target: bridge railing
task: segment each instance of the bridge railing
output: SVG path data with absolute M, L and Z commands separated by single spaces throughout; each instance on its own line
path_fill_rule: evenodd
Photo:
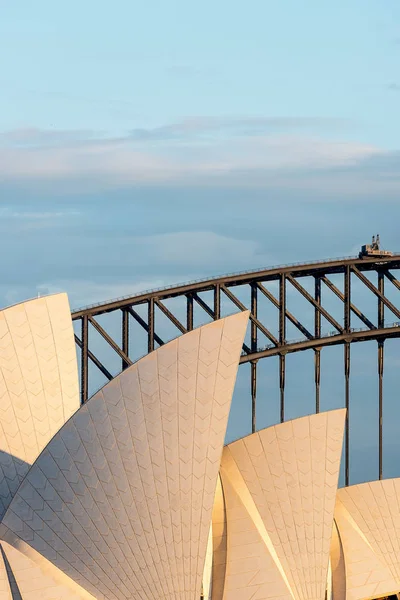
M 98 307 L 104 304 L 123 301 L 128 299 L 170 290 L 178 286 L 189 286 L 201 283 L 211 282 L 230 277 L 240 276 L 249 273 L 255 274 L 258 273 L 291 267 L 313 265 L 321 263 L 334 263 L 340 261 L 356 259 L 356 256 L 348 256 L 342 257 L 330 258 L 322 261 L 320 260 L 315 260 L 307 262 L 302 262 L 304 261 L 276 265 L 249 270 L 244 270 L 235 272 L 231 272 L 214 276 L 195 279 L 184 282 L 180 282 L 164 286 L 153 288 L 130 294 L 80 307 L 74 308 L 72 312 L 76 312 Z M 394 254 L 397 256 L 400 252 Z

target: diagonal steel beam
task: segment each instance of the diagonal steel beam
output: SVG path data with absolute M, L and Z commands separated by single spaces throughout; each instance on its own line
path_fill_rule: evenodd
M 298 319 L 297 319 L 287 310 L 285 310 L 285 314 L 289 321 L 299 329 L 303 335 L 309 339 L 313 339 L 314 337 L 302 324 Z M 273 303 L 276 308 L 280 309 L 280 303 L 270 291 L 266 288 L 259 282 L 255 284 L 261 292 Z
M 390 271 L 386 270 L 382 271 L 387 278 L 391 281 L 396 288 L 400 290 L 400 283 L 396 278 Z
M 109 344 L 113 349 L 124 361 L 128 365 L 132 365 L 133 363 L 129 357 L 119 346 L 111 337 L 93 317 L 89 316 L 88 319 L 91 324 L 98 332 Z
M 320 314 L 326 318 L 341 334 L 344 330 L 342 326 L 311 296 L 297 281 L 292 275 L 288 274 L 286 277 L 290 282 L 303 296 L 305 298 L 318 310 Z
M 187 333 L 187 329 L 183 325 L 173 314 L 160 300 L 156 299 L 154 301 L 156 305 L 164 314 L 177 328 L 182 334 Z
M 254 315 L 250 314 L 250 318 L 251 322 L 255 324 L 260 331 L 273 343 L 278 347 L 279 343 L 277 339 Z M 248 310 L 246 306 L 227 288 L 223 285 L 220 285 L 220 288 L 231 301 L 239 308 L 244 311 Z
M 360 280 L 361 281 L 381 300 L 386 307 L 390 310 L 400 319 L 400 310 L 395 307 L 378 288 L 363 275 L 354 264 L 352 267 L 353 271 Z
M 350 308 L 353 313 L 371 329 L 375 329 L 376 327 L 354 304 L 350 303 Z M 321 279 L 327 286 L 332 291 L 333 291 L 339 299 L 343 302 L 346 300 L 343 293 L 325 276 L 322 276 Z
M 193 298 L 205 312 L 214 319 L 216 318 L 214 310 L 210 308 L 204 300 L 200 297 L 198 295 L 195 291 L 192 295 Z
M 148 334 L 149 331 L 149 327 L 145 320 L 131 307 L 128 307 L 127 309 L 129 313 L 143 328 Z M 160 346 L 164 345 L 164 343 L 162 339 L 155 333 L 154 334 L 154 339 L 159 345 Z
M 113 378 L 112 374 L 111 374 L 90 350 L 88 350 L 88 357 L 93 363 L 103 374 L 107 379 L 111 381 Z M 75 341 L 79 348 L 82 349 L 83 344 L 80 338 L 75 334 L 74 337 L 75 337 Z
M 192 296 L 194 299 L 205 311 L 210 316 L 215 320 L 217 319 L 216 315 L 214 310 L 209 307 L 205 301 L 194 292 Z M 248 355 L 251 351 L 251 349 L 244 342 L 243 344 L 243 349 Z M 248 310 L 245 307 L 244 310 Z

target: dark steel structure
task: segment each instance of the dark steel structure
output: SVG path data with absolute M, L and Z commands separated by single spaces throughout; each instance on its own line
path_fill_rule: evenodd
M 81 350 L 81 398 L 84 403 L 88 397 L 89 360 L 110 380 L 113 376 L 107 368 L 95 355 L 89 347 L 89 329 L 94 328 L 104 339 L 120 358 L 122 370 L 133 363 L 129 353 L 129 333 L 130 323 L 133 318 L 147 333 L 147 349 L 150 353 L 156 346 L 164 343 L 156 331 L 156 314 L 160 311 L 182 334 L 193 329 L 194 303 L 200 306 L 211 319 L 218 320 L 221 314 L 221 298 L 226 297 L 239 310 L 250 310 L 250 345 L 244 344 L 240 363 L 251 363 L 252 431 L 256 431 L 257 364 L 260 359 L 275 356 L 279 358 L 280 420 L 285 420 L 285 392 L 286 354 L 311 349 L 314 353 L 315 375 L 315 411 L 320 412 L 320 376 L 321 352 L 324 347 L 340 344 L 344 346 L 345 404 L 349 410 L 350 404 L 349 384 L 351 360 L 350 347 L 352 343 L 373 340 L 377 340 L 379 395 L 379 478 L 382 479 L 382 434 L 384 351 L 385 339 L 400 337 L 400 301 L 394 305 L 385 294 L 385 282 L 400 291 L 400 283 L 392 271 L 400 268 L 400 254 L 382 258 L 373 257 L 336 259 L 313 263 L 282 266 L 264 270 L 234 274 L 142 293 L 137 295 L 83 308 L 72 313 L 73 321 L 81 321 L 81 334 L 76 336 L 76 342 Z M 311 331 L 287 309 L 287 295 L 288 285 L 297 290 L 314 311 L 314 327 Z M 365 290 L 376 299 L 376 317 L 372 322 L 352 301 L 352 283 L 355 279 L 362 284 Z M 278 310 L 279 317 L 278 335 L 274 335 L 257 314 L 260 294 Z M 98 322 L 98 316 L 117 311 L 121 317 L 122 344 L 117 343 Z M 325 286 L 342 302 L 343 318 L 340 323 L 321 303 L 321 293 Z M 165 306 L 164 300 L 183 296 L 186 303 L 186 319 L 183 323 Z M 349 484 L 349 421 L 347 421 L 345 440 L 345 484 Z M 289 322 L 295 326 L 301 335 L 300 340 L 287 340 L 286 329 Z M 248 301 L 247 306 L 236 296 L 235 289 L 239 286 L 248 286 Z M 342 290 L 330 280 L 330 276 L 339 274 L 343 277 Z M 351 315 L 356 315 L 365 327 L 356 329 L 351 326 Z M 301 284 L 306 277 L 314 280 L 313 294 Z M 140 316 L 135 308 L 141 305 L 147 306 L 147 320 Z M 277 282 L 278 296 L 274 295 L 266 286 L 267 282 Z M 327 334 L 323 332 L 321 326 L 322 316 L 333 329 Z M 203 292 L 212 292 L 213 300 L 211 304 L 199 296 Z M 385 323 L 385 311 L 393 314 L 398 322 Z M 260 332 L 269 342 L 267 346 L 259 347 Z M 373 283 L 368 275 L 373 274 L 378 284 Z

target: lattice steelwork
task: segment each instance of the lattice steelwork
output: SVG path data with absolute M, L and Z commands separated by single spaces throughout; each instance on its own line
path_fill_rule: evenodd
M 120 358 L 122 370 L 131 364 L 129 330 L 132 318 L 147 332 L 147 351 L 152 352 L 156 346 L 164 343 L 156 331 L 155 316 L 159 310 L 182 334 L 193 329 L 194 302 L 210 317 L 215 320 L 221 317 L 221 299 L 226 296 L 239 310 L 250 310 L 251 332 L 250 345 L 244 344 L 240 363 L 251 363 L 252 431 L 256 431 L 257 364 L 260 359 L 275 356 L 279 356 L 280 418 L 282 423 L 285 419 L 285 354 L 310 349 L 314 351 L 315 361 L 315 413 L 320 411 L 320 380 L 321 350 L 327 346 L 344 344 L 345 406 L 349 409 L 350 343 L 376 340 L 378 347 L 379 411 L 379 478 L 382 479 L 382 456 L 383 436 L 382 421 L 383 399 L 384 343 L 386 339 L 400 337 L 400 301 L 395 306 L 385 294 L 385 282 L 400 291 L 400 283 L 392 271 L 400 268 L 400 254 L 381 259 L 371 258 L 355 258 L 337 259 L 321 262 L 286 266 L 225 276 L 152 291 L 96 305 L 72 312 L 73 321 L 81 320 L 81 336 L 75 335 L 76 342 L 81 350 L 81 399 L 84 403 L 88 398 L 90 360 L 109 380 L 114 377 L 89 347 L 89 328 L 93 327 Z M 297 290 L 314 310 L 314 327 L 311 331 L 287 309 L 287 293 L 288 285 Z M 371 321 L 353 302 L 351 284 L 354 278 L 363 285 L 365 291 L 375 298 L 377 310 L 375 320 Z M 278 336 L 274 335 L 258 315 L 258 306 L 260 294 L 278 310 L 279 318 Z M 109 333 L 98 323 L 97 316 L 117 311 L 121 317 L 122 344 L 117 343 Z M 343 325 L 321 303 L 321 291 L 325 285 L 343 304 Z M 164 300 L 183 296 L 186 300 L 186 321 L 182 322 L 165 306 Z M 345 439 L 345 484 L 349 485 L 349 422 L 347 419 Z M 237 286 L 248 286 L 249 306 L 245 305 L 234 293 Z M 294 341 L 287 340 L 286 328 L 289 321 L 299 331 L 301 338 Z M 314 278 L 314 293 L 310 293 L 302 284 L 302 278 Z M 343 292 L 331 281 L 330 276 L 340 274 L 343 278 Z M 360 329 L 351 328 L 352 313 L 366 326 Z M 322 316 L 333 328 L 329 335 L 322 332 L 321 325 Z M 276 297 L 266 286 L 267 282 L 277 282 L 279 291 Z M 147 320 L 140 316 L 135 308 L 141 305 L 147 306 Z M 397 318 L 399 322 L 385 323 L 385 309 Z M 211 305 L 198 295 L 203 292 L 212 292 L 213 298 Z M 268 339 L 269 345 L 259 347 L 259 333 Z M 376 274 L 377 286 L 366 276 L 368 272 Z

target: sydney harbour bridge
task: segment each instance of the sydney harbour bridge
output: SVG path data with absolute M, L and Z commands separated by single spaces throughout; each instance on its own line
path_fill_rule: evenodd
M 378 387 L 378 432 L 379 478 L 383 478 L 383 440 L 384 362 L 385 340 L 400 337 L 400 282 L 395 273 L 400 269 L 400 254 L 383 253 L 329 260 L 304 264 L 295 264 L 248 272 L 237 273 L 149 291 L 76 310 L 71 314 L 76 326 L 75 340 L 79 348 L 82 403 L 89 399 L 91 364 L 109 381 L 116 375 L 105 360 L 98 358 L 91 332 L 101 337 L 123 370 L 137 359 L 136 336 L 132 334 L 134 324 L 142 329 L 146 337 L 146 351 L 150 352 L 167 341 L 158 330 L 159 315 L 173 326 L 177 336 L 195 328 L 195 311 L 201 311 L 204 322 L 219 319 L 224 311 L 250 310 L 250 329 L 242 349 L 241 364 L 250 363 L 250 380 L 252 431 L 256 431 L 257 375 L 259 361 L 275 356 L 279 361 L 279 383 L 280 421 L 285 421 L 285 384 L 287 367 L 286 354 L 310 350 L 314 354 L 315 412 L 320 411 L 321 355 L 326 347 L 343 345 L 344 405 L 348 408 L 344 452 L 344 471 L 345 485 L 349 485 L 349 462 L 351 403 L 350 384 L 351 362 L 351 344 L 376 340 Z M 118 319 L 118 336 L 102 323 L 103 315 L 111 314 Z M 173 299 L 179 299 L 181 309 L 178 314 L 167 304 Z M 361 310 L 359 303 L 360 292 L 373 311 Z M 302 301 L 303 310 L 297 311 L 293 293 Z M 265 307 L 274 308 L 275 321 Z M 332 308 L 332 297 L 336 300 L 336 309 Z M 296 330 L 297 336 L 288 335 Z

